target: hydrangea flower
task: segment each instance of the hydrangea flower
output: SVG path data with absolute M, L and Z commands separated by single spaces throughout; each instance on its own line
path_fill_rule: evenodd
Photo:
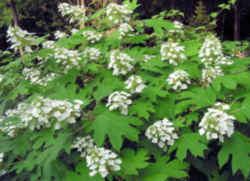
M 113 75 L 124 75 L 126 74 L 133 69 L 133 66 L 130 64 L 135 60 L 128 55 L 119 51 L 120 50 L 115 50 L 111 52 L 110 58 L 110 62 L 108 66 L 109 69 L 113 68 Z
M 84 31 L 82 34 L 90 44 L 91 42 L 92 44 L 97 42 L 101 40 L 100 39 L 104 36 L 100 33 L 98 33 L 93 31 L 87 30 L 88 31 Z
M 120 110 L 121 114 L 126 115 L 128 114 L 128 107 L 131 103 L 132 105 L 132 100 L 129 99 L 129 98 L 131 95 L 125 92 L 121 91 L 122 92 L 117 91 L 113 93 L 109 96 L 108 101 L 109 102 L 105 105 L 110 108 L 109 109 L 110 111 L 118 109 Z
M 12 44 L 10 48 L 13 49 L 15 50 L 13 51 L 19 51 L 20 48 L 24 48 L 24 51 L 27 52 L 32 52 L 32 48 L 31 47 L 34 43 L 36 40 L 36 38 L 33 33 L 30 33 L 25 30 L 23 30 L 19 27 L 15 27 L 9 26 L 9 27 L 7 31 L 7 37 L 9 38 L 6 40 Z
M 126 22 L 128 22 L 130 20 L 130 16 L 132 13 L 132 11 L 128 9 L 127 5 L 120 5 L 115 3 L 111 3 L 107 6 L 106 10 L 106 14 L 109 20 L 115 24 L 120 24 Z
M 144 54 L 144 58 L 143 61 L 146 62 L 150 61 L 152 58 L 156 58 L 155 57 L 154 55 L 150 55 L 146 54 L 145 56 Z
M 199 124 L 200 129 L 199 130 L 200 135 L 205 135 L 208 140 L 215 139 L 219 139 L 220 142 L 224 142 L 224 136 L 231 137 L 234 132 L 234 123 L 235 117 L 230 115 L 225 112 L 226 110 L 230 109 L 229 105 L 224 104 L 220 103 L 216 103 L 215 106 L 215 108 L 209 108 L 207 114 L 206 112 Z
M 180 22 L 178 21 L 174 21 L 173 24 L 174 24 L 174 28 L 171 30 L 169 30 L 170 33 L 174 33 L 182 35 L 183 33 L 184 35 L 184 30 L 183 29 L 184 25 Z
M 132 75 L 132 77 L 131 75 L 125 83 L 126 85 L 126 89 L 128 89 L 132 92 L 130 93 L 141 93 L 146 86 L 143 82 L 142 78 L 140 76 Z
M 189 79 L 189 74 L 186 72 L 182 70 L 177 70 L 175 71 L 169 75 L 167 79 L 165 80 L 167 81 L 169 85 L 171 85 L 173 89 L 179 91 L 184 90 L 188 88 L 188 84 L 191 84 L 190 77 Z
M 68 22 L 72 23 L 77 22 L 82 23 L 86 21 L 87 19 L 86 15 L 86 11 L 85 7 L 73 5 L 71 5 L 67 3 L 60 3 L 58 7 L 59 11 L 62 15 L 63 16 L 68 16 L 70 17 L 70 21 Z
M 161 60 L 163 61 L 168 60 L 170 64 L 172 64 L 176 66 L 182 62 L 186 59 L 184 52 L 185 47 L 178 44 L 180 43 L 174 42 L 168 41 L 170 42 L 163 43 L 161 47 L 160 54 L 161 52 Z
M 156 122 L 152 125 L 148 127 L 145 133 L 146 137 L 152 141 L 152 143 L 156 144 L 165 151 L 167 150 L 167 147 L 173 145 L 178 136 L 172 123 L 167 118 L 163 118 L 165 119 Z
M 230 110 L 230 106 L 227 104 L 219 102 L 217 102 L 214 104 L 214 108 L 217 109 L 221 110 L 222 111 L 226 111 Z
M 4 77 L 4 76 L 0 74 L 0 83 L 3 81 Z
M 4 157 L 4 153 L 0 153 L 0 163 L 3 162 Z
M 123 23 L 119 26 L 118 30 L 120 34 L 119 37 L 119 39 L 121 39 L 126 36 L 131 32 L 135 30 L 127 23 Z
M 84 136 L 86 137 L 78 137 L 74 142 L 71 148 L 75 148 L 81 153 L 81 157 L 86 159 L 87 165 L 91 171 L 89 175 L 93 176 L 99 173 L 104 179 L 110 172 L 120 170 L 120 164 L 123 162 L 118 158 L 117 154 L 109 150 L 102 147 L 97 147 L 95 144 L 93 139 L 89 136 Z
M 46 41 L 42 44 L 43 48 L 55 49 L 56 48 L 55 41 L 49 40 L 47 41 Z
M 201 58 L 201 62 L 203 62 L 206 66 L 213 65 L 217 65 L 221 64 L 230 65 L 232 64 L 232 61 L 229 61 L 227 57 L 225 57 L 222 51 L 222 46 L 220 41 L 215 35 L 211 34 L 206 37 L 204 42 L 199 52 L 199 57 Z
M 209 66 L 206 66 L 202 71 L 202 82 L 204 82 L 206 86 L 209 86 L 212 82 L 213 80 L 219 76 L 223 76 L 224 74 L 222 69 L 218 66 L 213 67 Z
M 51 127 L 53 121 L 55 121 L 54 128 L 57 129 L 61 129 L 62 125 L 67 123 L 71 124 L 75 123 L 77 118 L 80 117 L 80 110 L 81 112 L 80 106 L 84 103 L 80 100 L 74 100 L 73 103 L 63 100 L 56 100 L 45 98 L 39 96 L 34 100 L 30 103 L 22 103 L 18 104 L 17 109 L 9 110 L 5 113 L 7 117 L 19 117 L 21 121 L 16 128 L 28 128 L 32 130 Z M 0 128 L 2 130 L 14 132 L 16 131 L 12 129 L 12 125 L 7 125 Z M 7 132 L 8 136 L 10 134 Z
M 67 34 L 63 32 L 59 31 L 57 31 L 54 33 L 55 39 L 60 39 L 68 36 L 67 35 Z
M 77 50 L 71 50 L 64 48 L 60 47 L 56 47 L 54 50 L 54 58 L 56 59 L 56 63 L 61 65 L 64 69 L 65 74 L 66 73 L 71 69 L 74 67 L 78 67 L 79 66 L 79 62 L 81 59 L 79 54 Z
M 86 137 L 77 137 L 72 146 L 72 148 L 76 148 L 77 150 L 77 151 L 81 153 L 81 157 L 84 158 L 85 158 L 91 149 L 95 148 L 94 140 L 89 136 L 84 136 Z
M 87 165 L 91 171 L 89 175 L 92 176 L 96 175 L 98 173 L 104 178 L 112 171 L 119 171 L 120 169 L 120 164 L 122 163 L 121 159 L 119 159 L 117 154 L 107 149 L 100 147 L 102 148 L 95 147 L 95 148 L 90 150 L 86 157 Z
M 101 53 L 99 49 L 91 47 L 87 47 L 83 52 L 83 56 L 91 60 L 97 60 L 101 57 Z
M 43 77 L 41 75 L 41 71 L 37 70 L 39 69 L 31 68 L 24 68 L 22 72 L 22 73 L 25 77 L 25 80 L 31 80 L 29 81 L 33 84 L 42 85 L 40 86 L 45 86 L 56 77 L 56 74 L 55 73 L 51 73 L 46 75 Z

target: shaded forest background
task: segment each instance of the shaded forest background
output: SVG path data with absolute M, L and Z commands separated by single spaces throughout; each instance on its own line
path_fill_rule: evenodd
M 64 19 L 58 14 L 57 7 L 58 3 L 63 2 L 63 0 L 1 0 L 0 5 L 0 49 L 4 50 L 8 47 L 8 43 L 6 41 L 6 31 L 9 24 L 15 24 L 28 31 L 36 33 L 38 35 L 52 34 L 55 30 L 64 30 L 70 27 Z M 168 11 L 172 9 L 178 10 L 184 13 L 184 17 L 180 16 L 178 20 L 182 21 L 186 26 L 196 26 L 206 24 L 209 19 L 209 14 L 212 12 L 216 12 L 220 11 L 219 4 L 228 2 L 226 0 L 139 0 L 140 7 L 137 11 L 139 18 L 147 18 L 164 11 Z M 224 10 L 217 18 L 217 26 L 213 28 L 222 40 L 250 40 L 250 33 L 249 29 L 250 19 L 250 0 L 238 0 L 234 7 L 229 10 Z M 83 2 L 89 9 L 89 11 L 94 11 L 108 3 L 109 0 L 67 0 L 64 2 L 75 4 Z M 203 12 L 203 16 L 200 23 L 192 24 L 194 22 L 192 18 L 197 15 L 197 10 Z M 201 1 L 203 6 L 203 7 L 198 8 Z M 117 2 L 118 0 L 113 0 Z

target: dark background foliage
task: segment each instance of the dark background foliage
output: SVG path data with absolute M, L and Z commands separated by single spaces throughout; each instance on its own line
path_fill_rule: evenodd
M 56 30 L 65 29 L 66 22 L 60 16 L 57 11 L 57 4 L 63 1 L 58 0 L 38 0 L 34 1 L 30 0 L 2 0 L 0 3 L 0 49 L 5 49 L 9 46 L 6 41 L 5 34 L 8 24 L 13 23 L 13 14 L 11 10 L 11 2 L 15 5 L 18 17 L 18 25 L 30 32 L 34 32 L 39 35 L 50 33 Z M 250 39 L 249 23 L 250 15 L 250 5 L 249 0 L 238 0 L 237 8 L 237 13 L 234 9 L 225 11 L 218 16 L 216 31 L 223 40 L 246 40 Z M 185 16 L 181 19 L 187 26 L 190 22 L 190 18 L 194 16 L 197 5 L 200 0 L 139 0 L 140 8 L 137 10 L 141 18 L 147 18 L 164 10 L 177 9 L 183 12 Z M 202 2 L 208 14 L 219 10 L 218 5 L 224 2 L 228 2 L 225 0 L 203 0 Z M 85 2 L 88 7 L 100 8 L 100 3 L 105 4 L 106 0 L 89 0 Z M 235 15 L 238 14 L 238 37 L 234 37 Z M 69 0 L 65 2 L 77 3 L 76 2 Z

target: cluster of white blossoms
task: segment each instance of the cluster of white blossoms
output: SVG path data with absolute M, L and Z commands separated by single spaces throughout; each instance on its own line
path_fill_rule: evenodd
M 0 153 L 0 163 L 3 162 L 4 157 L 4 153 Z
M 119 37 L 119 39 L 121 39 L 126 36 L 129 35 L 130 31 L 131 32 L 135 30 L 127 23 L 123 23 L 119 26 L 118 30 L 120 34 Z
M 109 20 L 113 22 L 115 24 L 120 24 L 126 22 L 128 22 L 130 20 L 130 16 L 132 13 L 132 11 L 128 9 L 127 5 L 120 5 L 115 3 L 111 3 L 107 6 L 106 13 L 106 14 Z
M 109 69 L 113 68 L 113 75 L 124 75 L 126 74 L 133 69 L 133 65 L 131 65 L 131 61 L 132 62 L 135 60 L 125 53 L 123 53 L 118 50 L 115 50 L 111 52 L 109 65 L 108 66 Z
M 44 42 L 43 42 L 42 46 L 44 47 L 42 48 L 55 49 L 56 48 L 55 41 L 49 40 Z
M 93 43 L 92 44 L 97 42 L 101 40 L 100 39 L 104 36 L 100 33 L 98 33 L 93 31 L 87 30 L 88 31 L 84 31 L 82 34 L 85 39 L 86 37 L 86 39 L 89 43 Z
M 129 99 L 129 98 L 131 95 L 125 92 L 121 91 L 117 91 L 113 93 L 108 97 L 108 103 L 106 105 L 107 108 L 108 106 L 110 111 L 118 109 L 120 110 L 121 114 L 126 115 L 128 114 L 128 107 L 131 103 L 132 105 L 132 100 Z
M 188 88 L 188 84 L 191 84 L 190 77 L 189 79 L 189 75 L 186 71 L 182 70 L 177 70 L 175 71 L 169 75 L 167 79 L 165 80 L 167 81 L 169 85 L 171 85 L 173 89 L 179 91 L 184 90 Z
M 120 169 L 120 165 L 122 162 L 122 160 L 118 158 L 118 155 L 110 150 L 106 149 L 102 147 L 100 148 L 96 147 L 96 148 L 90 150 L 86 157 L 87 165 L 91 171 L 89 176 L 93 176 L 97 174 L 98 172 L 103 178 L 106 177 L 109 173 L 111 171 L 119 171 Z
M 132 92 L 130 93 L 141 93 L 146 86 L 143 82 L 142 78 L 141 77 L 136 75 L 132 75 L 132 77 L 131 75 L 125 83 L 126 85 L 126 89 L 128 89 Z
M 19 27 L 15 27 L 9 26 L 8 31 L 7 29 L 7 34 L 8 40 L 6 40 L 12 44 L 10 48 L 16 50 L 14 51 L 19 51 L 20 48 L 23 48 L 25 52 L 32 52 L 32 46 L 33 44 L 36 40 L 36 38 L 33 33 L 30 33 L 25 30 L 23 30 Z
M 66 72 L 74 67 L 77 67 L 79 64 L 79 60 L 81 60 L 80 56 L 77 50 L 71 50 L 64 48 L 60 47 L 56 47 L 54 50 L 54 58 L 56 59 L 56 63 L 57 63 L 63 66 L 65 74 Z
M 207 66 L 212 65 L 222 65 L 222 64 L 226 65 L 230 65 L 233 63 L 226 57 L 225 57 L 222 51 L 222 46 L 220 41 L 215 35 L 211 34 L 207 36 L 199 52 L 199 57 L 200 57 L 202 62 Z
M 69 36 L 64 32 L 62 32 L 58 30 L 59 31 L 57 31 L 54 33 L 55 39 L 59 39 Z
M 44 128 L 48 128 L 55 122 L 54 127 L 56 130 L 60 129 L 63 125 L 68 123 L 71 124 L 75 123 L 77 118 L 81 116 L 81 111 L 80 106 L 84 103 L 80 100 L 74 100 L 73 103 L 63 100 L 56 100 L 45 98 L 39 96 L 34 100 L 30 103 L 22 103 L 18 104 L 17 109 L 9 110 L 5 113 L 7 117 L 20 117 L 21 123 L 15 128 L 28 128 L 32 130 Z M 12 131 L 11 136 L 15 131 L 13 127 L 14 126 L 6 124 L 7 127 L 1 127 L 0 129 L 4 132 L 8 131 L 8 130 Z M 8 136 L 11 134 L 7 132 Z M 8 127 L 12 126 L 11 128 Z
M 184 30 L 183 29 L 184 25 L 180 22 L 178 21 L 174 21 L 173 24 L 174 24 L 174 28 L 168 32 L 171 32 L 169 33 L 183 34 L 184 34 Z
M 167 150 L 167 146 L 169 146 L 173 145 L 175 141 L 178 137 L 177 132 L 176 134 L 175 129 L 172 122 L 170 122 L 167 118 L 163 118 L 165 119 L 156 122 L 152 125 L 148 127 L 145 133 L 146 137 L 151 140 L 152 140 L 152 143 L 156 144 L 165 151 Z
M 154 55 L 149 55 L 148 54 L 144 55 L 143 63 L 144 62 L 149 62 L 151 59 L 157 57 Z
M 81 153 L 81 157 L 84 158 L 85 158 L 91 149 L 95 148 L 95 144 L 93 139 L 88 135 L 89 136 L 81 137 L 77 137 L 72 146 L 72 148 L 78 149 L 76 150 Z
M 70 18 L 70 23 L 78 22 L 81 23 L 85 22 L 87 19 L 86 15 L 86 11 L 85 7 L 81 6 L 71 5 L 67 3 L 60 3 L 58 7 L 59 11 L 62 15 L 63 16 L 69 16 Z
M 223 70 L 219 67 L 221 66 L 216 66 L 214 67 L 210 66 L 206 66 L 202 71 L 202 82 L 204 82 L 206 86 L 209 86 L 215 78 L 219 76 L 223 76 L 224 75 Z
M 86 58 L 90 59 L 91 60 L 97 60 L 101 57 L 101 53 L 99 49 L 91 47 L 87 47 L 83 52 L 83 56 Z
M 0 74 L 0 84 L 3 80 L 4 78 L 4 75 Z
M 186 57 L 184 53 L 184 46 L 179 45 L 179 43 L 175 42 L 168 41 L 170 42 L 163 43 L 161 47 L 160 54 L 161 52 L 161 60 L 163 61 L 168 60 L 170 64 L 172 64 L 176 66 L 180 63 L 184 61 L 186 58 Z
M 37 69 L 33 68 L 24 68 L 22 72 L 23 76 L 24 74 L 25 80 L 29 80 L 32 84 L 37 84 L 43 86 L 45 86 L 56 77 L 56 74 L 55 73 L 51 73 L 46 75 L 43 77 L 41 75 L 41 71 Z
M 89 175 L 93 176 L 99 173 L 104 179 L 111 171 L 119 171 L 120 169 L 120 165 L 122 162 L 118 157 L 118 155 L 110 150 L 106 149 L 102 147 L 97 147 L 95 144 L 93 139 L 89 136 L 84 136 L 86 137 L 78 137 L 74 143 L 73 142 L 72 148 L 76 148 L 81 154 L 81 157 L 86 159 L 87 165 L 91 171 Z
M 199 130 L 200 135 L 205 135 L 208 140 L 215 139 L 219 139 L 219 141 L 224 142 L 224 136 L 231 137 L 234 132 L 234 123 L 235 117 L 230 115 L 225 112 L 226 111 L 230 109 L 230 106 L 226 104 L 220 103 L 216 103 L 214 107 L 215 108 L 209 108 L 208 111 L 203 117 L 200 123 L 199 124 L 200 129 Z

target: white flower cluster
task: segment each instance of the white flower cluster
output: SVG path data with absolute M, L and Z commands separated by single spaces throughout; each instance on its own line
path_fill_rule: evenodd
M 100 33 L 98 33 L 93 31 L 87 30 L 88 31 L 84 31 L 82 34 L 84 38 L 86 38 L 87 41 L 93 44 L 94 43 L 99 42 L 97 41 L 101 41 L 99 40 L 104 36 Z
M 107 6 L 106 13 L 106 14 L 109 20 L 113 22 L 115 24 L 120 24 L 126 22 L 128 22 L 130 20 L 130 16 L 132 13 L 132 11 L 128 9 L 127 5 L 120 5 L 115 3 L 111 3 Z
M 143 82 L 142 78 L 140 76 L 132 75 L 132 77 L 131 75 L 125 83 L 126 85 L 126 89 L 128 89 L 132 92 L 130 93 L 141 93 L 146 86 Z
M 227 65 L 231 65 L 232 63 L 233 62 L 229 61 L 227 57 L 225 57 L 222 51 L 222 46 L 220 41 L 215 35 L 211 34 L 207 36 L 199 52 L 199 57 L 200 57 L 202 62 L 207 66 L 212 65 L 223 65 L 221 64 Z
M 154 55 L 150 55 L 146 54 L 145 56 L 144 54 L 144 58 L 143 61 L 146 62 L 150 61 L 152 58 L 156 58 L 155 57 Z
M 20 129 L 24 129 L 25 127 L 23 123 L 19 121 L 7 120 L 6 121 L 6 117 L 2 116 L 1 118 L 0 116 L 0 131 L 1 131 L 6 134 L 10 137 L 12 138 L 16 135 L 16 131 Z
M 79 30 L 80 29 L 73 28 L 71 31 L 71 33 L 72 35 L 78 32 Z
M 0 153 L 0 163 L 3 162 L 4 157 L 4 153 Z
M 93 176 L 97 174 L 98 173 L 100 173 L 103 178 L 107 176 L 108 175 L 110 171 L 119 171 L 120 169 L 120 164 L 122 163 L 121 159 L 119 159 L 117 154 L 107 149 L 103 148 L 104 147 L 98 148 L 96 147 L 95 149 L 91 149 L 89 153 L 88 153 L 86 157 L 87 165 L 91 171 L 89 176 Z
M 118 30 L 120 34 L 119 37 L 119 39 L 121 39 L 126 36 L 129 35 L 130 31 L 131 32 L 135 30 L 127 23 L 123 23 L 119 26 Z
M 0 170 L 0 177 L 6 174 L 8 172 L 5 170 Z
M 95 144 L 93 139 L 89 136 L 84 136 L 86 137 L 77 137 L 72 146 L 72 148 L 76 148 L 78 152 L 82 153 L 81 154 L 81 157 L 84 158 L 85 158 L 91 149 L 95 148 Z
M 173 24 L 174 24 L 174 28 L 168 32 L 171 32 L 169 33 L 183 34 L 184 34 L 184 30 L 183 29 L 184 25 L 180 22 L 178 21 L 174 21 Z
M 83 56 L 86 58 L 90 59 L 91 60 L 97 60 L 101 57 L 101 53 L 99 49 L 91 47 L 87 47 L 83 52 Z
M 51 40 L 47 40 L 49 41 L 46 41 L 42 44 L 43 48 L 55 49 L 56 47 L 55 42 Z
M 64 72 L 67 73 L 67 71 L 75 67 L 79 66 L 79 60 L 81 60 L 80 56 L 77 50 L 70 50 L 65 48 L 59 47 L 57 47 L 53 50 L 55 51 L 54 56 L 55 60 L 56 58 L 56 63 L 57 63 L 63 66 L 64 68 Z
M 0 74 L 0 84 L 3 80 L 4 78 L 4 75 Z
M 56 74 L 54 73 L 47 74 L 46 76 L 42 77 L 41 75 L 41 71 L 37 69 L 33 68 L 24 68 L 22 72 L 22 73 L 25 77 L 25 80 L 31 80 L 29 81 L 33 84 L 37 84 L 43 86 L 45 86 L 56 77 Z
M 104 179 L 111 171 L 119 171 L 120 169 L 120 164 L 123 162 L 118 158 L 117 154 L 109 150 L 102 147 L 98 147 L 94 144 L 94 140 L 89 136 L 84 136 L 86 137 L 78 137 L 76 141 L 74 143 L 72 147 L 72 148 L 76 148 L 81 154 L 81 158 L 86 158 L 87 166 L 91 171 L 89 175 L 93 176 L 99 173 Z
M 181 70 L 177 70 L 175 71 L 169 75 L 167 79 L 165 80 L 167 81 L 169 85 L 171 85 L 173 89 L 178 91 L 187 89 L 188 88 L 188 84 L 191 84 L 190 77 L 189 79 L 189 74 L 185 71 Z
M 223 76 L 224 74 L 222 69 L 218 66 L 213 67 L 211 66 L 206 66 L 202 71 L 202 82 L 204 82 L 206 86 L 209 86 L 215 78 L 219 76 Z
M 63 16 L 69 16 L 70 18 L 70 23 L 78 22 L 81 23 L 85 22 L 87 19 L 86 15 L 86 11 L 85 7 L 75 6 L 77 5 L 71 5 L 67 3 L 60 3 L 58 7 L 59 11 L 62 15 Z
M 67 35 L 65 32 L 62 32 L 58 30 L 59 31 L 57 31 L 54 33 L 55 39 L 60 39 L 68 36 Z
M 110 62 L 108 66 L 109 69 L 113 68 L 113 75 L 120 75 L 120 74 L 124 75 L 128 72 L 133 69 L 133 67 L 130 63 L 134 61 L 135 60 L 128 55 L 119 51 L 120 50 L 115 50 L 111 52 L 110 58 Z
M 161 59 L 162 61 L 167 60 L 168 60 L 170 64 L 172 64 L 176 66 L 180 63 L 184 61 L 186 58 L 186 57 L 184 53 L 184 46 L 179 45 L 179 43 L 175 42 L 168 41 L 170 42 L 164 43 L 162 44 L 160 52 L 162 57 Z
M 20 48 L 24 48 L 24 51 L 27 52 L 32 52 L 32 44 L 36 41 L 35 37 L 36 38 L 33 33 L 30 33 L 25 30 L 23 30 L 19 27 L 15 27 L 9 26 L 8 30 L 7 31 L 7 35 L 8 39 L 7 41 L 12 43 L 12 44 L 10 48 L 16 50 L 14 51 L 18 51 Z
M 214 107 L 215 108 L 209 108 L 208 111 L 204 116 L 199 124 L 200 129 L 199 130 L 200 135 L 205 135 L 208 140 L 214 139 L 218 139 L 222 142 L 224 142 L 224 136 L 231 137 L 234 132 L 234 123 L 235 117 L 228 114 L 225 111 L 230 109 L 230 106 L 226 104 L 220 103 L 216 103 Z
M 54 128 L 57 129 L 61 129 L 62 125 L 66 123 L 72 124 L 75 123 L 77 118 L 80 117 L 80 110 L 81 112 L 80 106 L 84 103 L 80 100 L 74 100 L 73 103 L 63 100 L 56 100 L 45 98 L 39 96 L 34 100 L 30 103 L 22 103 L 18 104 L 17 109 L 9 110 L 5 113 L 7 117 L 18 117 L 21 119 L 21 123 L 16 125 L 14 128 L 13 125 L 6 125 L 7 127 L 0 128 L 4 132 L 12 136 L 14 135 L 15 129 L 24 128 L 28 128 L 32 130 L 51 127 L 52 123 L 51 121 L 55 121 Z M 11 131 L 11 133 L 5 132 L 7 131 Z
M 108 97 L 108 103 L 106 105 L 107 108 L 108 106 L 110 111 L 118 109 L 120 110 L 121 114 L 126 115 L 128 114 L 128 105 L 132 104 L 132 100 L 129 99 L 129 98 L 131 95 L 125 92 L 121 91 L 117 91 L 113 93 Z
M 170 146 L 174 144 L 176 138 L 177 140 L 178 136 L 172 123 L 167 118 L 163 118 L 165 119 L 156 122 L 152 125 L 148 127 L 145 133 L 146 137 L 151 140 L 152 140 L 152 143 L 156 144 L 165 151 L 167 150 L 167 146 Z

